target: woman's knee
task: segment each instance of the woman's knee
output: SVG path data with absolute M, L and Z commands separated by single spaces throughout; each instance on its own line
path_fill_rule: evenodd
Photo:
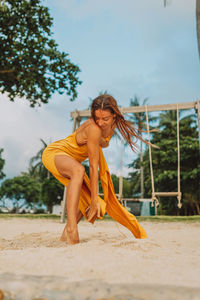
M 77 167 L 72 168 L 72 170 L 70 170 L 70 172 L 66 170 L 64 170 L 61 172 L 59 173 L 63 176 L 70 179 L 75 179 L 77 181 L 83 181 L 83 179 L 85 172 L 85 168 L 81 165 L 79 166 L 75 166 Z
M 57 155 L 56 157 L 55 155 L 54 162 L 56 167 L 59 173 L 64 177 L 71 179 L 74 177 L 76 177 L 82 179 L 85 173 L 85 169 L 83 165 L 76 161 L 72 158 L 67 157 L 63 155 Z
M 75 168 L 73 170 L 72 177 L 75 177 L 77 179 L 83 180 L 84 174 L 85 174 L 85 170 L 84 166 L 80 164 L 81 165 L 79 165 Z
M 70 179 L 75 179 L 77 181 L 82 181 L 85 173 L 85 169 L 84 166 L 80 165 L 82 164 L 78 164 L 72 168 L 70 173 L 71 173 Z

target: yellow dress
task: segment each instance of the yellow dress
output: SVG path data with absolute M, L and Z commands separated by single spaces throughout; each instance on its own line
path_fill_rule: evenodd
M 134 215 L 128 212 L 119 202 L 116 197 L 112 181 L 108 167 L 104 155 L 100 146 L 99 153 L 99 168 L 100 178 L 103 190 L 104 196 L 104 200 L 98 197 L 101 209 L 101 219 L 105 215 L 105 211 L 111 217 L 130 230 L 136 238 L 147 238 L 147 235 L 145 231 L 140 225 Z M 61 175 L 56 168 L 54 160 L 56 155 L 66 155 L 75 159 L 79 162 L 83 161 L 88 157 L 87 144 L 81 146 L 77 144 L 76 139 L 76 131 L 66 138 L 55 142 L 46 147 L 43 153 L 42 157 L 42 161 L 45 167 L 52 173 L 54 177 L 58 179 L 63 185 L 68 186 L 69 180 Z M 89 206 L 91 202 L 90 191 L 90 181 L 86 173 L 85 173 L 82 187 L 81 192 L 79 204 L 79 208 L 84 216 L 86 217 L 85 210 Z

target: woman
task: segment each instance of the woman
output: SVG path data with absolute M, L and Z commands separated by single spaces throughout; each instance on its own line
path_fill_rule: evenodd
M 103 94 L 93 100 L 91 108 L 91 118 L 86 121 L 70 136 L 62 140 L 52 143 L 44 150 L 42 158 L 43 163 L 48 170 L 62 183 L 67 187 L 67 222 L 60 240 L 66 241 L 70 244 L 75 244 L 79 242 L 78 228 L 77 224 L 84 215 L 89 222 L 93 223 L 98 218 L 102 218 L 106 212 L 114 219 L 129 229 L 133 233 L 136 238 L 146 238 L 147 236 L 145 231 L 138 223 L 135 217 L 126 210 L 118 201 L 115 195 L 110 174 L 101 148 L 109 146 L 108 145 L 116 127 L 123 137 L 129 144 L 134 151 L 135 146 L 132 137 L 140 138 L 131 124 L 125 120 L 118 107 L 116 101 L 112 96 Z M 99 197 L 97 189 L 98 183 L 98 167 L 99 169 L 101 182 L 104 194 L 104 201 Z M 87 158 L 89 158 L 89 167 L 90 181 L 87 176 L 84 168 L 81 162 Z

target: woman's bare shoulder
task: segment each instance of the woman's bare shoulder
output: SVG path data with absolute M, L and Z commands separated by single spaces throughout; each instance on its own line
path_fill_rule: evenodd
M 86 133 L 89 129 L 89 131 L 91 130 L 100 131 L 101 133 L 101 130 L 99 126 L 95 123 L 93 119 L 89 119 L 87 120 L 81 124 L 79 128 L 78 127 L 76 131 L 79 132 L 86 131 Z
M 90 118 L 90 123 L 88 124 L 87 131 L 88 136 L 94 135 L 95 134 L 100 137 L 102 135 L 102 131 L 100 127 L 91 119 Z
M 88 137 L 90 141 L 92 136 L 93 139 L 94 137 L 94 135 L 97 139 L 101 137 L 101 130 L 97 125 L 92 119 L 88 119 L 83 123 L 81 125 L 76 131 L 76 135 L 77 143 L 81 145 L 86 144 L 88 141 Z

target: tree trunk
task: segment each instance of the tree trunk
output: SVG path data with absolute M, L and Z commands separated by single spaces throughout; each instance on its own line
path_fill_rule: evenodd
M 198 46 L 199 58 L 200 56 L 200 0 L 196 0 L 196 20 L 197 34 L 197 38 Z
M 196 203 L 197 214 L 200 215 L 200 207 L 198 203 Z
M 184 215 L 187 216 L 187 209 L 185 204 L 184 207 Z
M 120 160 L 120 169 L 119 184 L 119 199 L 120 201 L 123 196 L 123 174 L 122 176 L 123 172 L 123 160 L 124 150 L 123 152 L 124 148 L 124 143 L 122 139 L 121 140 L 121 145 Z
M 16 212 L 14 213 L 19 214 L 19 208 L 18 201 L 16 207 Z
M 53 208 L 53 206 L 49 204 L 47 207 L 48 212 L 51 214 L 52 214 Z
M 144 197 L 144 168 L 142 164 L 143 162 L 143 145 L 141 140 L 140 155 L 140 162 L 141 164 L 140 168 L 141 184 L 141 194 L 140 198 L 143 199 Z

